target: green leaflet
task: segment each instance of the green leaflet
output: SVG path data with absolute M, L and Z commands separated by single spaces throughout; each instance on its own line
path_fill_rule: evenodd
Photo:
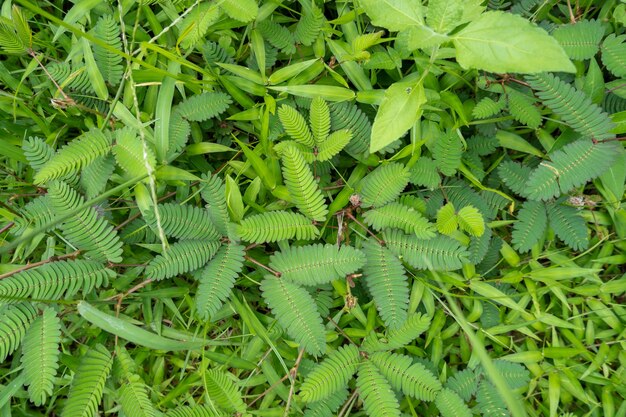
M 588 248 L 589 244 L 589 240 L 585 221 L 578 211 L 578 210 L 572 207 L 557 203 L 547 205 L 547 212 L 550 226 L 558 237 L 567 245 L 574 250 L 582 251 Z
M 440 182 L 440 178 L 437 169 L 437 164 L 431 158 L 425 157 L 420 157 L 416 163 L 411 169 L 410 182 L 416 185 L 420 185 L 428 188 L 432 190 L 438 186 Z
M 95 417 L 98 413 L 98 409 L 102 396 L 104 385 L 112 366 L 113 361 L 110 353 L 106 348 L 99 344 L 92 348 L 89 348 L 82 358 L 72 382 L 68 399 L 63 410 L 62 417 Z
M 122 64 L 122 56 L 100 46 L 96 45 L 93 47 L 95 60 L 99 70 L 106 82 L 113 86 L 117 86 L 122 79 L 124 68 Z M 112 15 L 104 15 L 98 21 L 94 29 L 95 36 L 104 42 L 117 50 L 122 51 L 122 43 L 120 37 L 120 28 Z
M 388 381 L 380 372 L 377 367 L 369 361 L 365 361 L 359 365 L 357 381 L 356 385 L 363 403 L 363 407 L 369 416 L 374 417 L 400 417 L 400 411 L 399 404 L 391 387 Z
M 85 251 L 85 255 L 94 260 L 117 262 L 122 261 L 122 243 L 113 227 L 103 218 L 99 216 L 93 208 L 88 207 L 81 210 L 61 224 L 61 229 L 68 240 L 81 250 Z M 59 181 L 55 181 L 48 187 L 48 196 L 51 205 L 57 215 L 62 215 L 84 204 L 84 199 L 66 183 Z
M 325 338 L 325 330 L 312 298 L 306 290 L 291 282 L 270 275 L 266 275 L 261 285 L 263 297 L 282 327 L 286 329 L 289 336 L 298 342 L 305 351 L 316 356 L 324 353 L 326 349 Z
M 615 137 L 611 132 L 614 126 L 607 114 L 598 106 L 592 103 L 590 99 L 583 93 L 577 90 L 554 75 L 545 73 L 525 77 L 532 89 L 537 90 L 537 95 L 543 103 L 561 117 L 566 124 L 588 138 L 600 140 Z
M 622 77 L 626 76 L 626 71 L 625 67 L 626 59 L 626 36 L 622 35 L 618 36 L 611 34 L 602 42 L 601 53 L 602 61 L 607 68 L 617 77 Z
M 532 200 L 545 200 L 570 191 L 572 188 L 580 186 L 604 173 L 619 154 L 616 148 L 615 142 L 598 143 L 585 139 L 580 139 L 550 154 L 551 162 L 542 162 L 531 174 L 526 183 L 525 194 Z
M 217 312 L 224 302 L 230 295 L 236 279 L 243 267 L 244 257 L 244 247 L 231 243 L 220 248 L 214 257 L 198 275 L 199 284 L 196 296 L 196 308 L 200 317 L 207 319 Z
M 473 414 L 460 396 L 455 392 L 449 389 L 445 388 L 439 392 L 435 400 L 435 403 L 440 412 L 442 417 L 471 417 Z
M 226 110 L 232 101 L 229 95 L 221 92 L 207 92 L 194 96 L 182 102 L 177 106 L 177 110 L 184 119 L 191 121 L 203 121 L 218 116 Z
M 186 204 L 182 205 L 172 203 L 158 204 L 158 207 L 161 226 L 167 236 L 176 238 L 182 240 L 218 240 L 220 236 L 213 225 L 210 212 L 206 210 Z M 154 228 L 156 225 L 156 219 L 152 216 L 146 218 L 147 223 Z
M 439 170 L 446 176 L 452 176 L 460 166 L 463 146 L 457 132 L 450 132 L 440 137 L 435 143 L 433 151 L 432 149 L 433 158 Z
M 61 337 L 61 322 L 52 308 L 46 308 L 41 316 L 32 323 L 24 337 L 21 360 L 26 378 L 25 384 L 29 387 L 29 398 L 37 406 L 44 404 L 47 398 L 53 394 L 54 380 L 59 365 L 58 361 L 60 353 L 59 348 Z
M 428 370 L 420 363 L 413 363 L 411 357 L 403 355 L 386 352 L 377 352 L 371 355 L 370 360 L 376 365 L 378 369 L 387 379 L 396 391 L 400 391 L 407 395 L 423 401 L 433 401 L 442 387 L 437 377 Z
M 113 150 L 117 164 L 131 177 L 150 174 L 154 172 L 156 165 L 156 158 L 153 150 L 138 137 L 135 129 L 127 127 L 116 131 L 115 137 L 115 143 Z
M 35 183 L 42 184 L 50 180 L 56 179 L 68 174 L 77 172 L 92 162 L 98 157 L 106 154 L 110 151 L 111 140 L 109 136 L 96 129 L 94 129 L 84 133 L 78 138 L 70 142 L 58 151 L 40 170 L 34 178 Z
M 302 215 L 295 213 L 280 211 L 282 212 L 269 212 L 248 217 L 243 219 L 240 224 L 236 227 L 237 233 L 243 240 L 256 243 L 271 242 L 288 239 L 307 240 L 312 239 L 318 235 L 319 231 L 307 218 Z
M 557 28 L 553 31 L 552 36 L 556 39 L 566 52 L 571 59 L 578 60 L 583 60 L 592 58 L 598 51 L 599 45 L 604 34 L 604 29 L 600 21 L 581 20 L 573 24 L 564 25 Z
M 27 330 L 35 318 L 36 312 L 33 306 L 29 303 L 22 302 L 14 305 L 0 306 L 0 361 L 4 361 L 8 355 L 17 349 L 25 335 Z
M 319 189 L 311 171 L 303 157 L 296 147 L 292 146 L 286 146 L 282 151 L 283 175 L 285 183 L 293 200 L 301 213 L 313 220 L 321 221 L 325 220 L 328 210 L 321 192 Z
M 311 371 L 304 382 L 301 387 L 300 396 L 302 400 L 308 403 L 324 400 L 347 384 L 356 371 L 361 359 L 358 348 L 353 345 L 347 345 L 329 353 L 324 360 Z
M 468 261 L 468 253 L 466 249 L 460 245 L 458 241 L 445 236 L 437 236 L 431 239 L 425 240 L 419 239 L 414 236 L 406 235 L 399 231 L 395 230 L 389 230 L 384 233 L 384 241 L 391 250 L 414 268 L 426 270 L 437 270 L 446 271 L 460 269 L 464 263 Z
M 320 285 L 345 276 L 359 270 L 364 264 L 363 253 L 359 250 L 349 246 L 342 246 L 338 249 L 335 245 L 326 245 L 317 244 L 305 246 L 290 247 L 285 250 L 274 253 L 270 258 L 270 266 L 275 270 L 281 273 L 281 278 L 295 282 L 302 285 Z
M 206 208 L 212 223 L 221 235 L 227 235 L 228 231 L 227 227 L 229 220 L 226 201 L 226 193 L 224 181 L 220 178 L 216 176 L 205 174 L 202 178 L 202 182 L 201 195 L 206 204 Z
M 147 277 L 154 280 L 160 280 L 196 270 L 206 264 L 216 253 L 220 245 L 219 241 L 193 240 L 185 240 L 172 244 L 168 250 L 164 253 L 155 257 L 148 265 L 145 272 Z
M 543 203 L 536 201 L 526 201 L 518 213 L 518 220 L 514 226 L 512 236 L 512 242 L 515 249 L 522 252 L 528 252 L 536 242 L 540 240 L 545 232 L 547 224 L 547 219 L 545 207 Z
M 27 270 L 0 281 L 0 303 L 9 302 L 13 299 L 24 299 L 54 300 L 72 297 L 80 291 L 87 293 L 94 288 L 107 285 L 109 280 L 116 276 L 115 272 L 107 268 L 100 262 L 85 260 L 64 261 L 52 262 L 33 269 Z
M 369 210 L 364 214 L 365 222 L 376 230 L 380 231 L 389 228 L 397 228 L 402 230 L 408 234 L 414 234 L 419 238 L 424 239 L 428 239 L 435 236 L 435 231 L 433 226 L 420 212 L 409 206 L 394 202 L 391 202 L 381 207 Z
M 409 172 L 402 164 L 396 163 L 390 163 L 385 165 L 381 165 L 365 177 L 361 182 L 361 204 L 365 207 L 376 207 L 384 205 L 396 199 L 404 189 L 408 183 L 409 179 Z
M 203 377 L 208 389 L 208 393 L 212 400 L 216 402 L 220 407 L 222 409 L 229 412 L 234 412 L 243 413 L 246 409 L 246 405 L 243 401 L 240 393 L 232 380 L 228 378 L 227 374 L 213 369 L 206 372 Z
M 375 241 L 369 240 L 364 243 L 363 251 L 367 260 L 363 268 L 365 282 L 375 302 L 380 315 L 389 329 L 396 330 L 404 324 L 407 318 L 407 313 L 409 293 L 408 280 L 401 262 L 390 250 L 382 246 Z

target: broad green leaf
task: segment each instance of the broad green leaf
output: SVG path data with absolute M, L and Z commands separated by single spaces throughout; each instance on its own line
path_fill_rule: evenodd
M 452 37 L 456 50 L 457 61 L 464 68 L 471 68 L 498 73 L 535 73 L 551 71 L 557 71 L 575 73 L 576 69 L 558 42 L 545 31 L 522 17 L 508 13 L 496 11 L 488 11 L 470 23 L 464 28 Z
M 409 27 L 423 25 L 422 5 L 420 0 L 361 0 L 361 4 L 365 11 L 372 21 L 372 24 L 394 31 L 399 31 Z
M 449 39 L 447 35 L 441 34 L 426 26 L 412 26 L 398 33 L 396 37 L 396 48 L 409 53 L 416 49 L 428 48 L 439 45 L 445 42 Z
M 463 15 L 464 1 L 460 0 L 429 0 L 426 16 L 426 22 L 434 31 L 445 34 L 449 32 L 461 23 L 461 18 Z
M 377 113 L 372 127 L 370 147 L 370 152 L 373 153 L 382 149 L 404 135 L 415 123 L 421 116 L 422 112 L 421 107 L 426 102 L 426 98 L 423 85 L 419 83 L 398 82 L 390 86 L 385 93 L 383 100 Z

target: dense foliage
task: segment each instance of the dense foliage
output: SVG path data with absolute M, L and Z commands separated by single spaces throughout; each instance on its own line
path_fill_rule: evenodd
M 626 231 L 624 134 L 626 129 L 626 7 L 624 1 L 570 0 L 119 0 L 3 0 L 0 9 L 0 159 L 3 191 L 0 200 L 0 415 L 81 417 L 338 416 L 563 416 L 626 416 Z

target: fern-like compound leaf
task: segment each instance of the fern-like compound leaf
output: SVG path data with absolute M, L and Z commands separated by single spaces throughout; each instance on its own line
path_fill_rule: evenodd
M 246 409 L 246 405 L 243 400 L 239 391 L 232 380 L 228 377 L 226 373 L 213 369 L 212 369 L 205 372 L 204 376 L 204 380 L 207 392 L 212 401 L 215 401 L 220 408 L 231 413 L 244 413 Z
M 461 163 L 461 159 L 463 150 L 463 144 L 455 131 L 444 134 L 442 137 L 438 138 L 432 150 L 433 157 L 439 169 L 444 175 L 451 176 L 455 174 Z
M 285 184 L 294 202 L 301 213 L 313 220 L 320 221 L 325 220 L 328 210 L 321 192 L 310 169 L 303 156 L 295 146 L 286 146 L 282 152 L 282 170 Z
M 458 217 L 454 205 L 451 203 L 447 203 L 442 207 L 438 210 L 437 214 L 436 221 L 437 230 L 442 234 L 446 235 L 450 235 L 454 233 L 458 228 Z
M 485 223 L 484 219 L 482 215 L 478 210 L 478 209 L 470 205 L 462 208 L 457 212 L 458 221 L 460 228 L 471 235 L 475 237 L 479 237 L 483 235 L 485 231 Z
M 518 220 L 514 225 L 512 235 L 512 242 L 515 249 L 521 252 L 526 252 L 530 251 L 533 245 L 540 240 L 545 232 L 547 224 L 547 218 L 545 206 L 542 202 L 527 200 L 518 213 Z
M 54 156 L 54 149 L 42 139 L 38 137 L 29 137 L 22 142 L 22 149 L 27 160 L 32 169 L 37 172 Z
M 279 323 L 296 342 L 309 354 L 317 356 L 324 353 L 326 349 L 325 336 L 325 329 L 312 297 L 305 289 L 294 283 L 268 274 L 261 283 L 263 297 L 275 316 Z
M 351 131 L 347 129 L 342 129 L 334 132 L 327 136 L 325 140 L 317 147 L 316 152 L 315 159 L 322 162 L 329 160 L 337 154 L 348 145 L 352 137 Z
M 26 299 L 55 300 L 72 297 L 81 290 L 86 293 L 95 288 L 108 285 L 108 281 L 116 275 L 114 271 L 104 267 L 101 262 L 86 260 L 67 260 L 47 263 L 37 268 L 26 270 L 0 281 L 0 304 L 9 302 L 13 299 Z
M 172 244 L 166 252 L 155 257 L 147 266 L 145 273 L 148 278 L 155 280 L 159 280 L 197 270 L 206 264 L 216 253 L 220 245 L 219 241 L 195 240 L 184 240 Z
M 334 244 L 317 244 L 305 246 L 294 246 L 273 254 L 270 258 L 270 266 L 275 270 L 281 273 L 281 278 L 289 280 L 302 285 L 321 285 L 355 272 L 364 265 L 364 253 L 350 246 L 343 246 L 338 249 Z
M 593 20 L 582 20 L 572 24 L 563 25 L 557 28 L 552 32 L 552 36 L 556 39 L 563 48 L 569 57 L 574 60 L 584 60 L 593 58 L 598 51 L 599 45 L 604 34 L 604 28 L 601 21 Z
M 178 106 L 174 106 L 171 113 L 169 128 L 169 146 L 168 153 L 174 154 L 179 152 L 183 149 L 187 142 L 191 131 L 191 126 L 188 120 L 184 118 L 178 109 Z
M 122 383 L 118 391 L 119 402 L 125 415 L 131 417 L 156 417 L 156 411 L 154 405 L 152 404 L 148 395 L 148 389 L 145 383 L 136 375 L 130 375 L 128 379 Z
M 220 6 L 227 15 L 233 19 L 243 22 L 249 22 L 255 19 L 257 15 L 258 11 L 258 4 L 256 0 L 226 0 L 219 2 Z
M 204 39 L 206 33 L 211 25 L 215 23 L 220 18 L 220 9 L 215 3 L 200 3 L 185 18 L 181 23 L 179 32 L 180 34 L 178 41 L 183 48 L 187 49 L 192 48 Z
M 526 125 L 532 129 L 536 129 L 540 126 L 542 118 L 541 117 L 541 113 L 535 105 L 535 101 L 529 97 L 515 90 L 509 90 L 507 93 L 508 98 L 509 110 L 512 116 L 521 123 Z
M 279 108 L 277 113 L 285 131 L 289 136 L 297 142 L 311 148 L 315 145 L 315 139 L 305 119 L 299 111 L 288 105 L 283 105 Z
M 348 397 L 349 393 L 348 388 L 343 387 L 323 400 L 309 404 L 304 413 L 303 417 L 334 417 L 339 408 L 344 404 Z
M 415 236 L 407 235 L 397 230 L 392 230 L 384 232 L 384 240 L 391 251 L 397 255 L 402 256 L 403 260 L 416 269 L 448 271 L 453 270 L 460 269 L 464 263 L 468 262 L 468 254 L 467 249 L 454 239 L 444 236 L 437 236 L 427 240 L 419 239 Z
M 61 417 L 95 417 L 99 414 L 98 410 L 102 395 L 105 382 L 110 372 L 113 360 L 111 355 L 107 349 L 103 346 L 98 344 L 87 351 L 82 357 L 75 375 L 72 381 L 68 398 L 65 404 Z
M 107 154 L 110 150 L 111 140 L 109 136 L 96 129 L 92 129 L 70 142 L 57 152 L 46 164 L 42 166 L 39 172 L 35 176 L 33 181 L 37 184 L 42 184 L 50 180 L 59 178 L 71 173 L 75 173 L 83 168 L 99 157 Z
M 109 180 L 115 168 L 115 160 L 112 154 L 99 157 L 83 169 L 80 175 L 80 185 L 85 192 L 85 196 L 88 200 L 97 197 L 104 191 Z
M 560 116 L 563 122 L 589 139 L 591 138 L 599 140 L 611 138 L 615 136 L 611 131 L 615 126 L 606 112 L 594 103 L 582 92 L 550 73 L 543 73 L 525 77 L 527 81 L 536 92 L 537 97 L 556 114 Z
M 500 146 L 499 141 L 495 136 L 480 136 L 476 135 L 471 137 L 467 140 L 467 151 L 476 154 L 480 156 L 490 155 Z
M 117 262 L 122 261 L 123 244 L 113 227 L 90 206 L 80 210 L 61 224 L 61 229 L 65 238 L 76 247 L 85 251 L 85 255 L 94 260 Z M 63 181 L 53 181 L 48 188 L 48 196 L 52 207 L 60 216 L 84 204 L 84 198 Z
M 474 395 L 477 389 L 477 377 L 475 372 L 472 369 L 468 368 L 459 372 L 458 372 L 446 381 L 445 388 L 449 389 L 455 392 L 465 401 L 469 401 Z
M 265 39 L 273 46 L 279 49 L 284 53 L 288 55 L 293 55 L 296 51 L 295 42 L 293 34 L 286 28 L 268 19 L 264 19 L 257 24 L 257 28 Z
M 96 44 L 93 44 L 94 56 L 98 69 L 106 82 L 113 86 L 119 85 L 123 75 L 124 69 L 122 65 L 122 55 Z M 103 15 L 98 21 L 94 29 L 94 33 L 95 37 L 101 40 L 110 47 L 122 52 L 121 32 L 118 24 L 112 15 Z
M 584 250 L 588 248 L 589 242 L 586 223 L 584 219 L 575 208 L 561 204 L 556 203 L 547 205 L 547 212 L 550 226 L 558 238 L 562 240 L 565 244 L 574 250 Z
M 60 320 L 52 308 L 46 308 L 41 316 L 33 322 L 26 333 L 23 342 L 21 362 L 24 368 L 25 383 L 28 387 L 29 399 L 37 406 L 44 404 L 47 397 L 52 395 L 55 375 L 59 366 L 58 361 L 60 353 L 59 344 L 61 339 Z
M 330 114 L 330 110 L 325 100 L 317 96 L 312 100 L 310 108 L 310 121 L 311 130 L 315 144 L 318 146 L 324 142 L 329 134 L 331 121 Z
M 115 131 L 116 142 L 113 148 L 113 152 L 115 156 L 116 161 L 121 168 L 131 177 L 142 175 L 147 175 L 155 170 L 156 162 L 156 158 L 153 150 L 140 140 L 135 129 L 128 127 Z
M 294 33 L 294 39 L 301 44 L 308 46 L 312 45 L 319 35 L 324 20 L 324 16 L 321 10 L 317 6 L 313 5 L 301 15 Z
M 196 295 L 196 308 L 201 318 L 208 319 L 220 309 L 224 301 L 228 298 L 235 283 L 236 278 L 241 271 L 243 266 L 245 252 L 243 246 L 232 243 L 221 247 L 215 256 L 199 274 L 199 281 L 200 281 Z
M 605 39 L 601 48 L 602 55 L 601 56 L 603 64 L 608 68 L 611 73 L 618 77 L 626 77 L 626 35 L 617 36 L 614 34 L 610 34 Z
M 428 239 L 435 236 L 435 228 L 420 212 L 411 207 L 396 202 L 392 202 L 376 209 L 371 209 L 364 213 L 364 217 L 366 224 L 378 231 L 389 228 L 397 228 L 402 230 L 408 234 L 414 234 L 419 238 L 424 239 Z
M 618 145 L 614 142 L 595 143 L 587 139 L 581 139 L 567 145 L 560 149 L 550 154 L 551 162 L 542 162 L 539 167 L 534 170 L 526 183 L 527 194 L 529 198 L 537 200 L 547 200 L 560 194 L 564 194 L 577 187 L 603 174 L 611 165 L 619 154 Z
M 420 363 L 413 364 L 412 358 L 408 356 L 386 352 L 377 352 L 368 357 L 371 361 L 386 378 L 390 383 L 394 390 L 403 392 L 404 394 L 423 401 L 433 401 L 442 387 L 441 383 L 434 374 L 433 374 Z
M 435 404 L 441 415 L 441 417 L 472 417 L 473 413 L 458 394 L 452 390 L 447 388 L 445 388 L 440 391 L 435 399 Z
M 380 166 L 370 173 L 362 180 L 360 194 L 363 207 L 378 207 L 386 204 L 396 199 L 404 189 L 408 183 L 409 179 L 409 172 L 403 164 L 393 162 Z
M 416 163 L 411 169 L 410 174 L 410 182 L 413 184 L 426 187 L 431 190 L 437 187 L 440 183 L 440 178 L 437 169 L 437 164 L 431 158 L 425 157 L 420 157 Z
M 31 303 L 25 302 L 12 305 L 7 305 L 0 307 L 0 362 L 4 362 L 8 355 L 12 353 L 17 349 L 31 324 L 35 319 L 37 312 Z
M 400 417 L 400 409 L 398 401 L 387 379 L 383 376 L 375 365 L 369 361 L 365 361 L 359 365 L 356 387 L 363 402 L 363 408 L 369 417 Z
M 13 234 L 18 235 L 24 232 L 27 228 L 38 229 L 46 225 L 51 224 L 55 217 L 55 213 L 50 205 L 49 198 L 45 195 L 33 200 L 24 206 L 20 211 L 21 217 L 16 217 L 14 220 L 15 226 L 11 231 Z M 45 232 L 52 230 L 54 226 L 46 228 Z
M 248 217 L 243 219 L 236 229 L 238 234 L 242 240 L 255 243 L 275 242 L 281 240 L 291 239 L 304 240 L 311 240 L 318 236 L 319 232 L 317 228 L 304 216 L 300 214 L 282 211 L 268 212 Z
M 174 409 L 169 411 L 165 415 L 165 417 L 225 417 L 225 414 L 215 411 L 213 407 L 207 406 L 179 406 Z
M 364 243 L 363 250 L 367 261 L 363 269 L 365 282 L 374 300 L 381 317 L 389 329 L 394 330 L 399 328 L 406 322 L 409 296 L 408 279 L 401 261 L 388 249 L 382 246 L 375 241 L 369 240 Z
M 397 329 L 389 331 L 385 339 L 376 339 L 374 335 L 366 339 L 363 346 L 367 352 L 387 351 L 401 348 L 409 344 L 427 330 L 428 330 L 431 322 L 430 318 L 420 313 L 415 313 L 410 315 L 402 326 Z
M 371 122 L 367 116 L 356 104 L 348 102 L 335 103 L 330 107 L 331 115 L 331 129 L 334 131 L 345 129 L 349 129 L 352 133 L 352 138 L 345 148 L 348 153 L 358 158 L 369 156 L 369 146 L 371 134 Z
M 361 357 L 358 348 L 353 345 L 346 345 L 328 354 L 325 359 L 312 370 L 307 376 L 300 388 L 300 397 L 304 402 L 309 403 L 324 400 L 347 385 L 349 381 L 357 370 Z
M 225 111 L 232 102 L 232 101 L 229 95 L 221 92 L 204 92 L 204 93 L 192 96 L 179 104 L 177 110 L 184 119 L 191 121 L 204 121 L 216 117 Z
M 513 161 L 503 161 L 498 166 L 497 171 L 498 175 L 505 185 L 518 195 L 525 195 L 526 187 L 526 183 L 532 171 L 532 168 Z
M 517 363 L 511 362 L 504 360 L 496 360 L 492 362 L 511 390 L 515 390 L 526 386 L 530 380 L 529 370 L 524 366 Z
M 491 117 L 496 115 L 502 111 L 506 105 L 506 101 L 500 100 L 496 101 L 489 97 L 485 97 L 480 100 L 472 110 L 472 116 L 476 119 L 483 119 Z
M 212 223 L 220 234 L 224 236 L 228 234 L 228 229 L 227 225 L 229 221 L 226 199 L 226 190 L 224 182 L 220 177 L 212 175 L 206 174 L 202 178 L 201 196 L 206 203 L 206 208 Z
M 484 417 L 511 416 L 504 401 L 495 386 L 486 380 L 483 379 L 479 385 L 476 400 L 477 401 L 476 410 L 480 412 Z
M 165 203 L 158 205 L 158 209 L 161 225 L 166 235 L 172 237 L 182 240 L 218 240 L 220 235 L 213 225 L 209 211 L 187 204 Z M 146 219 L 147 223 L 157 223 L 153 216 Z

